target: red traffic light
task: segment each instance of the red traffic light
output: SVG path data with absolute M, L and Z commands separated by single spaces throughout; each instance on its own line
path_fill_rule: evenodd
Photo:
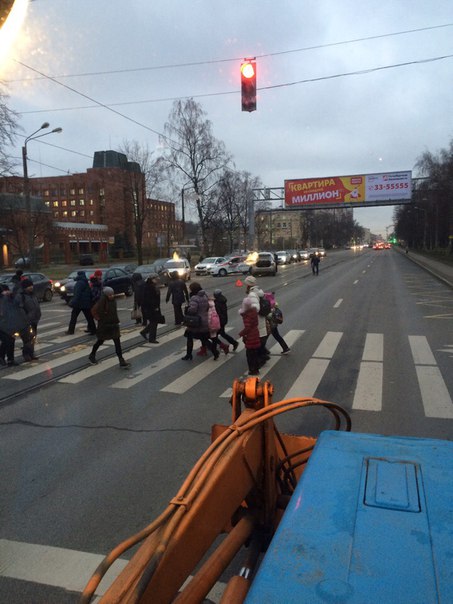
M 242 111 L 246 111 L 250 112 L 256 110 L 256 60 L 245 60 L 241 64 L 241 97 Z

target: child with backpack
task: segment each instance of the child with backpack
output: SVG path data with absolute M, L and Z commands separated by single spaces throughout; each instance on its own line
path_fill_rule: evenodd
M 249 370 L 247 374 L 254 376 L 259 375 L 259 370 L 261 363 L 259 352 L 261 345 L 259 330 L 258 312 L 251 297 L 246 297 L 243 301 L 239 314 L 242 316 L 244 327 L 239 333 L 239 336 L 243 338 L 246 351 L 246 356 Z
M 282 350 L 281 354 L 287 354 L 291 351 L 289 347 L 279 332 L 278 326 L 283 323 L 283 314 L 274 298 L 274 302 L 270 313 L 268 317 L 270 333 L 281 346 Z

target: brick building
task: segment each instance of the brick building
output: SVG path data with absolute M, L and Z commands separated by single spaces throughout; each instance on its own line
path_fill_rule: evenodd
M 98 254 L 101 261 L 107 260 L 109 252 L 119 256 L 134 254 L 136 242 L 135 219 L 136 205 L 142 202 L 147 214 L 143 230 L 143 246 L 145 254 L 152 255 L 164 247 L 166 252 L 178 238 L 181 228 L 175 218 L 175 207 L 173 203 L 146 198 L 145 177 L 137 163 L 128 161 L 124 154 L 113 151 L 94 152 L 93 167 L 82 173 L 59 176 L 29 178 L 31 196 L 42 200 L 53 219 L 55 233 L 49 239 L 52 249 L 48 255 L 55 260 L 64 257 L 65 262 L 73 262 L 73 257 L 83 253 Z M 0 180 L 0 192 L 18 193 L 23 190 L 23 179 L 18 177 L 6 177 Z M 146 199 L 143 203 L 139 198 Z

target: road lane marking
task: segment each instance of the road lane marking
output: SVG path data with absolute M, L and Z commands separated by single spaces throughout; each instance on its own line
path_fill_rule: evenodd
M 353 284 L 354 285 L 358 283 L 360 281 L 358 279 L 354 281 Z
M 98 364 L 80 370 L 59 380 L 59 382 L 71 384 L 77 384 L 118 364 L 118 360 L 116 356 L 112 358 L 108 358 L 104 360 L 98 359 Z M 137 357 L 157 347 L 156 345 L 148 344 L 143 344 L 133 349 L 126 352 L 125 355 L 127 361 Z M 161 337 L 160 344 L 164 344 L 180 336 L 180 332 L 172 332 L 167 335 Z M 84 353 L 88 360 L 89 349 L 85 348 Z M 123 337 L 120 341 L 124 342 Z M 134 371 L 133 367 L 130 371 Z M 126 378 L 127 380 L 132 378 Z
M 9 540 L 0 539 L 0 576 L 62 589 L 73 592 L 81 593 L 98 566 L 105 558 L 104 554 L 97 554 L 52 546 L 33 544 Z M 130 561 L 119 557 L 107 571 L 95 592 L 95 598 L 92 604 L 97 604 Z M 220 602 L 224 591 L 226 587 L 225 583 L 218 581 L 207 595 L 208 599 L 213 602 Z M 181 588 L 186 586 L 192 580 L 193 576 L 189 575 Z
M 409 342 L 411 349 L 412 354 L 415 365 L 435 365 L 437 364 L 426 337 L 424 336 L 409 336 Z
M 0 539 L 0 557 L 1 563 L 0 572 L 1 576 L 65 589 L 69 591 L 82 592 L 89 579 L 105 556 L 101 555 L 51 546 L 46 546 Z M 96 591 L 96 595 L 103 595 L 114 580 L 125 567 L 128 561 L 124 559 L 119 559 L 114 562 Z
M 453 419 L 453 403 L 428 342 L 426 336 L 409 336 L 409 341 L 416 370 L 417 377 L 426 418 Z
M 372 361 L 383 362 L 383 340 L 384 342 L 383 334 L 375 333 L 368 333 L 366 337 L 364 349 L 362 357 L 362 361 Z
M 290 358 L 291 354 L 285 355 L 278 354 L 281 350 L 281 344 L 277 343 L 270 348 L 271 355 L 279 355 L 277 356 L 272 356 L 260 370 L 260 379 L 262 379 L 278 362 L 284 358 Z M 284 335 L 284 338 L 288 346 L 291 348 L 294 344 L 305 332 L 305 330 L 291 330 Z M 232 395 L 232 388 L 230 387 L 221 394 L 218 398 L 230 398 Z M 248 376 L 246 369 L 241 379 L 246 379 Z M 241 342 L 240 346 L 237 350 L 243 350 L 244 346 Z
M 382 407 L 383 370 L 383 363 L 366 361 L 360 363 L 359 375 L 357 381 L 352 407 L 353 409 L 371 411 L 381 411 Z
M 165 357 L 159 359 L 151 365 L 144 368 L 137 374 L 134 373 L 131 377 L 126 377 L 123 379 L 110 385 L 111 388 L 122 389 L 127 389 L 132 387 L 169 366 L 172 363 L 181 358 L 181 355 L 186 347 Z
M 334 306 L 333 307 L 333 308 L 337 308 L 342 304 L 343 300 L 341 297 L 340 299 L 338 299 Z
M 375 333 L 368 333 L 366 337 L 353 401 L 351 408 L 370 411 L 380 411 L 382 407 L 383 379 L 383 334 Z
M 313 356 L 296 379 L 292 386 L 283 398 L 310 397 L 314 396 L 315 392 L 321 381 L 337 348 L 343 334 L 342 332 L 332 332 L 328 331 L 316 350 Z
M 448 419 L 453 419 L 453 403 L 450 396 L 438 367 L 428 366 L 420 366 L 416 366 L 416 371 L 426 417 Z

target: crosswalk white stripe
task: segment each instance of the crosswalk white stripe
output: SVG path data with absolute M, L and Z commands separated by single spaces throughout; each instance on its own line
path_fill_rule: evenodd
M 453 419 L 453 403 L 438 367 L 417 365 L 416 371 L 425 412 L 426 417 L 448 419 Z
M 366 336 L 364 349 L 362 357 L 362 361 L 372 361 L 383 362 L 383 345 L 384 339 L 383 334 L 375 333 L 368 333 Z
M 357 410 L 378 411 L 382 410 L 383 374 L 384 340 L 383 334 L 375 333 L 367 333 L 365 343 L 353 400 L 352 408 Z
M 103 560 L 104 556 L 85 552 L 50 546 L 39 545 L 8 540 L 0 539 L 1 576 L 8 577 L 14 579 L 63 588 L 69 591 L 82 592 L 86 584 L 99 563 Z M 114 563 L 97 589 L 96 594 L 103 595 L 114 580 L 124 568 L 128 561 L 123 559 L 118 559 Z
M 340 341 L 343 334 L 342 332 L 334 332 L 328 331 L 314 353 L 312 357 L 319 358 L 326 358 L 331 359 Z
M 360 363 L 360 368 L 353 401 L 352 408 L 357 410 L 378 411 L 382 409 L 383 368 L 383 363 L 372 361 L 364 361 Z
M 267 362 L 260 370 L 260 376 L 261 380 L 282 358 L 288 358 L 288 357 L 279 355 L 271 357 Z M 283 336 L 288 346 L 291 348 L 297 340 L 297 339 L 303 335 L 304 330 L 291 330 Z M 276 343 L 270 349 L 271 355 L 277 355 L 281 350 L 280 344 Z M 230 398 L 232 394 L 232 388 L 230 387 L 221 394 L 219 398 Z M 237 350 L 238 353 L 245 348 L 243 343 L 241 342 Z M 245 379 L 247 376 L 247 370 L 245 365 L 245 370 L 243 376 Z M 246 365 L 245 358 L 244 360 Z
M 101 361 L 96 365 L 81 370 L 64 377 L 59 382 L 71 384 L 77 384 L 118 364 L 118 360 L 116 356 L 115 357 Z M 127 361 L 143 354 L 156 347 L 155 345 L 149 344 L 143 344 L 129 351 L 125 355 Z M 180 332 L 172 332 L 164 336 L 159 340 L 162 345 L 180 336 Z M 85 349 L 85 354 L 88 358 L 89 349 Z M 128 381 L 132 378 L 127 378 L 121 381 Z
M 162 370 L 177 359 L 180 359 L 182 352 L 186 348 L 182 349 L 165 357 L 159 359 L 151 365 L 143 369 L 139 373 L 129 377 L 127 377 L 109 386 L 112 388 L 121 389 L 127 389 L 132 387 Z
M 424 336 L 409 336 L 409 342 L 414 362 L 417 365 L 435 365 L 437 364 L 426 337 Z
M 335 352 L 343 334 L 342 332 L 332 332 L 328 331 L 314 353 L 312 359 L 310 359 L 289 390 L 283 398 L 310 397 L 314 396 L 316 390 L 329 365 L 331 359 Z
M 27 369 L 17 371 L 13 373 L 5 375 L 3 379 L 7 379 L 19 381 L 38 374 L 51 371 L 57 367 L 81 358 L 88 356 L 86 347 L 83 350 L 79 350 L 73 353 L 61 356 L 55 359 L 37 363 L 27 367 Z M 105 348 L 104 344 L 100 349 Z
M 104 554 L 97 554 L 53 546 L 27 543 L 3 539 L 0 539 L 0 576 L 18 580 L 60 588 L 74 592 L 82 592 L 93 573 L 104 558 Z M 97 604 L 113 582 L 124 569 L 129 561 L 120 557 L 112 565 L 104 576 L 95 593 L 93 604 Z M 218 581 L 208 595 L 208 599 L 213 602 L 219 602 L 226 587 L 225 583 Z M 189 583 L 193 577 L 189 576 L 182 587 Z
M 116 355 L 115 356 L 101 361 L 97 364 L 68 375 L 58 381 L 62 383 L 73 384 L 77 384 L 106 370 L 118 365 L 118 359 Z M 143 354 L 149 351 L 149 348 L 141 346 L 129 351 L 125 356 L 127 361 Z M 88 363 L 88 355 L 89 351 L 85 349 L 85 354 Z
M 196 366 L 191 370 L 185 373 L 180 377 L 161 389 L 161 391 L 174 393 L 177 394 L 183 394 L 231 359 L 233 358 L 232 355 L 220 355 L 217 361 L 213 361 L 213 356 L 209 353 L 207 360 Z M 188 361 L 184 361 L 184 363 L 191 363 Z
M 330 363 L 330 359 L 311 358 L 308 362 L 291 387 L 282 399 L 302 397 L 310 397 L 314 396 L 316 390 Z

